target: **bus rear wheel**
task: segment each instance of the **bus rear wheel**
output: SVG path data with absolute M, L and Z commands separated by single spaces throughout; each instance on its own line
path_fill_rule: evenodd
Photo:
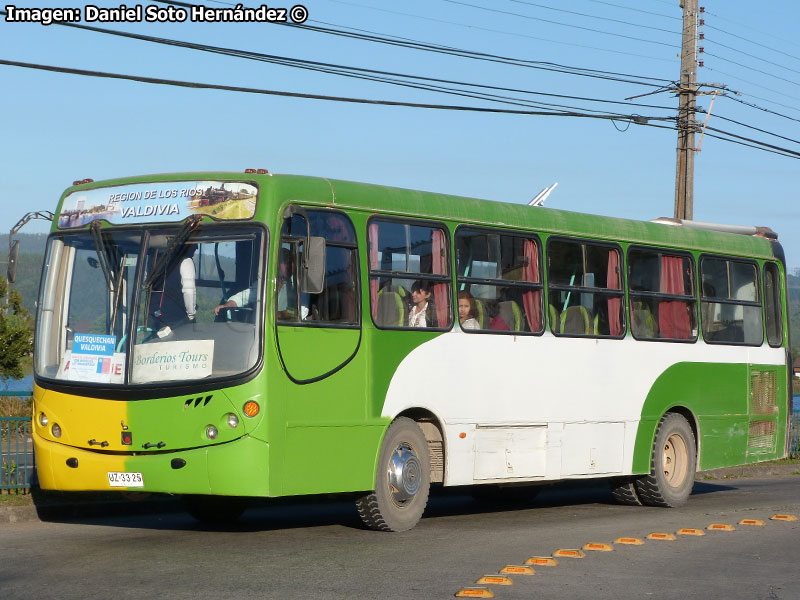
M 360 516 L 365 525 L 371 529 L 383 531 L 404 531 L 413 528 L 422 516 L 427 503 L 430 485 L 430 458 L 427 441 L 421 429 L 413 420 L 400 416 L 388 427 L 380 452 L 376 476 L 376 490 L 358 499 L 356 505 Z
M 661 420 L 656 432 L 651 464 L 651 471 L 649 475 L 636 480 L 636 491 L 642 503 L 650 506 L 677 507 L 685 504 L 693 488 L 696 465 L 696 451 L 695 438 L 691 427 L 685 418 L 677 413 L 668 413 Z

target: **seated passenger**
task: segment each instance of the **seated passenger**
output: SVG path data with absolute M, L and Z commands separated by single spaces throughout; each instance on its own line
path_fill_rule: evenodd
M 193 323 L 195 319 L 196 309 L 195 265 L 192 258 L 197 248 L 196 244 L 188 244 L 166 268 L 164 274 L 158 279 L 155 287 L 161 290 L 153 292 L 159 296 L 152 314 L 159 327 L 168 326 L 173 329 L 180 324 L 187 322 Z
M 411 292 L 412 306 L 408 316 L 408 327 L 436 327 L 436 321 L 435 310 L 431 301 L 430 302 L 432 284 L 428 281 L 422 280 L 418 280 L 412 285 Z
M 460 291 L 458 294 L 458 312 L 460 325 L 462 329 L 479 329 L 480 327 L 476 317 L 476 308 L 474 299 L 468 291 Z

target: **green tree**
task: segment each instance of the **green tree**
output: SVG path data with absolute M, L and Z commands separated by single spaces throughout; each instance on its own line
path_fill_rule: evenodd
M 16 290 L 10 289 L 7 280 L 0 275 L 0 377 L 5 378 L 21 379 L 23 375 L 22 361 L 31 354 L 33 342 L 33 320 L 30 314 L 22 305 L 22 298 Z

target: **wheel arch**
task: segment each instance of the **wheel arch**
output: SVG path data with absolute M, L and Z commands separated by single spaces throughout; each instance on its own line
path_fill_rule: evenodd
M 695 467 L 699 470 L 701 450 L 699 421 L 693 411 L 683 404 L 677 403 L 665 408 L 657 415 L 642 416 L 639 425 L 635 444 L 632 470 L 633 474 L 646 474 L 650 472 L 651 464 L 651 456 L 658 425 L 665 416 L 671 413 L 679 414 L 685 418 L 693 432 L 696 455 L 696 462 Z
M 418 406 L 405 409 L 394 417 L 393 421 L 399 417 L 405 417 L 411 419 L 419 425 L 428 442 L 430 461 L 431 483 L 440 483 L 444 481 L 445 470 L 446 442 L 444 428 L 440 418 L 430 410 Z

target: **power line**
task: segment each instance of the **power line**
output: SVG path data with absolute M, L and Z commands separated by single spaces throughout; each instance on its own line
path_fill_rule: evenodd
M 588 1 L 596 3 L 610 6 L 622 9 L 636 12 L 645 14 L 667 18 L 675 20 L 682 21 L 682 18 L 677 16 L 672 15 L 668 15 L 626 6 L 600 0 L 588 0 Z
M 705 40 L 708 43 L 715 44 L 719 46 L 757 60 L 795 73 L 800 74 L 800 70 L 790 68 L 775 62 L 743 51 L 737 48 L 732 47 L 706 37 Z
M 752 27 L 707 11 L 705 12 L 707 14 L 723 21 L 727 21 L 736 25 L 756 32 L 762 35 L 764 35 L 785 43 L 795 46 L 800 47 L 796 41 L 791 41 L 757 29 Z M 736 35 L 723 30 L 706 24 L 706 27 L 718 30 L 733 36 Z M 745 38 L 740 38 L 746 41 L 759 45 L 757 42 L 753 42 L 751 39 Z M 781 52 L 780 50 L 769 48 L 777 52 Z
M 0 65 L 91 77 L 125 80 L 143 83 L 198 89 L 206 89 L 297 98 L 363 104 L 469 112 L 537 116 L 554 116 L 584 118 L 614 121 L 630 121 L 636 124 L 650 126 L 658 126 L 648 121 L 672 121 L 671 117 L 658 117 L 634 115 L 617 115 L 613 114 L 597 115 L 576 112 L 572 113 L 549 111 L 530 111 L 489 107 L 481 107 L 458 105 L 446 105 L 336 96 L 234 86 L 179 80 L 175 80 L 134 75 L 87 70 L 0 59 Z
M 601 34 L 626 39 L 673 48 L 677 48 L 676 44 L 671 44 L 654 40 L 650 40 L 586 27 L 582 26 L 565 23 L 518 13 L 480 6 L 457 0 L 442 0 L 443 2 L 470 7 L 475 9 L 537 21 Z
M 567 42 L 560 40 L 535 36 L 463 23 L 408 13 L 342 0 L 329 0 L 330 2 L 382 12 L 433 22 L 504 35 L 536 40 L 550 43 L 628 56 L 634 56 L 641 59 L 654 60 L 668 62 L 672 62 L 672 59 L 670 59 L 617 50 Z
M 532 105 L 528 100 L 490 94 L 480 94 L 463 90 L 433 85 L 430 82 L 502 91 L 602 103 L 620 104 L 665 110 L 675 110 L 669 107 L 630 103 L 601 99 L 562 95 L 449 80 L 339 65 L 233 49 L 142 35 L 73 23 L 58 23 L 64 26 L 95 32 L 202 51 L 297 68 L 374 81 L 429 91 L 439 92 L 492 101 L 499 101 L 520 105 Z M 559 107 L 569 110 L 585 110 L 591 112 L 602 112 L 570 106 L 535 103 L 533 105 Z M 409 78 L 425 84 L 407 82 Z
M 302 24 L 287 24 L 287 26 L 333 35 L 398 46 L 421 50 L 441 53 L 479 60 L 483 60 L 524 67 L 548 70 L 582 76 L 596 76 L 614 81 L 643 85 L 654 85 L 622 78 L 639 79 L 639 80 L 664 83 L 671 83 L 671 80 L 646 76 L 565 65 L 548 61 L 537 61 L 482 52 L 426 42 L 409 38 L 400 38 L 377 32 L 353 33 L 339 29 Z M 191 8 L 191 4 L 175 0 L 155 0 L 161 3 Z M 342 27 L 323 22 L 321 23 L 335 27 Z
M 680 32 L 652 26 L 634 23 L 627 21 L 580 12 L 557 8 L 528 1 L 524 0 L 508 0 L 516 3 L 535 7 L 553 11 L 610 22 L 646 29 L 669 33 L 680 36 Z
M 718 59 L 741 67 L 751 71 L 757 72 L 762 74 L 785 82 L 796 86 L 800 87 L 800 84 L 796 82 L 786 78 L 752 67 L 743 64 L 724 57 L 719 56 L 713 53 L 705 52 L 706 55 L 713 57 Z
M 800 140 L 794 139 L 756 127 L 718 114 L 715 114 L 715 118 L 730 122 L 743 127 L 753 130 L 781 139 L 788 141 L 793 143 L 800 144 Z

